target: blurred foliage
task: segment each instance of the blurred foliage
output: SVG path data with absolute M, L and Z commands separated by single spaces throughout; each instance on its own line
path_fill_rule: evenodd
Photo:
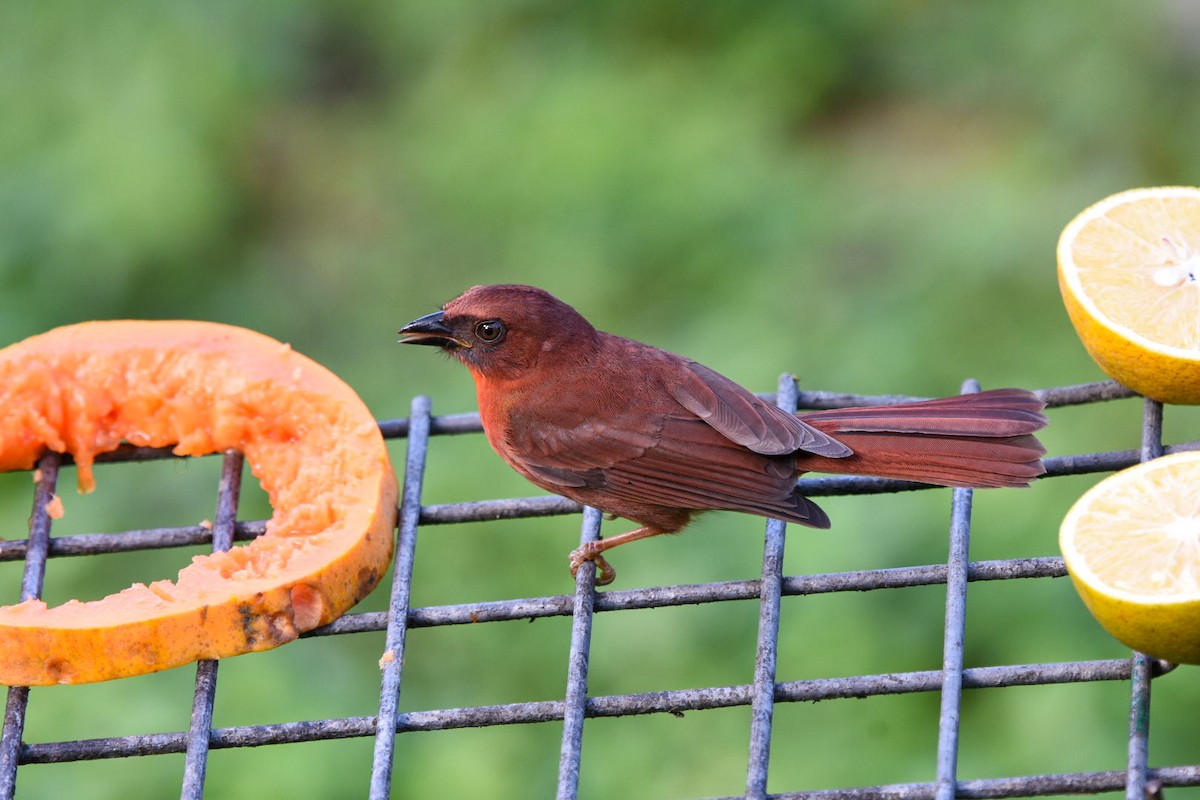
M 585 4 L 283 0 L 94 3 L 0 3 L 0 342 L 11 342 L 63 322 L 112 317 L 186 317 L 232 321 L 283 339 L 342 374 L 380 417 L 407 416 L 410 396 L 428 393 L 443 414 L 475 407 L 467 375 L 445 360 L 394 346 L 395 329 L 475 283 L 528 282 L 548 287 L 603 327 L 689 354 L 764 392 L 782 371 L 795 371 L 805 388 L 922 395 L 953 393 L 968 375 L 988 385 L 1050 386 L 1100 379 L 1061 313 L 1053 251 L 1061 226 L 1093 200 L 1131 186 L 1198 182 L 1200 14 L 1188 3 L 844 1 L 731 3 L 610 0 Z M 960 777 L 1124 768 L 1126 686 L 1092 685 L 967 692 Z M 932 694 L 778 708 L 772 791 L 932 780 L 938 703 Z M 583 797 L 733 795 L 743 786 L 748 709 L 589 723 L 585 744 Z M 601 615 L 590 677 L 594 694 L 743 683 L 751 681 L 755 611 L 752 604 Z M 569 627 L 563 619 L 411 632 L 402 705 L 417 709 L 556 698 L 562 694 Z M 939 667 L 941 593 L 914 589 L 891 594 L 785 599 L 780 680 Z M 217 726 L 373 713 L 381 635 L 310 641 L 222 664 Z M 565 563 L 577 522 L 558 519 L 424 530 L 413 591 L 418 605 L 569 592 Z M 397 752 L 395 797 L 549 797 L 557 762 L 559 729 L 548 725 L 404 735 Z M 971 586 L 968 665 L 1124 656 L 1090 619 L 1066 581 Z M 795 573 L 942 561 L 947 493 L 915 495 L 828 499 L 833 532 L 792 531 L 787 569 Z M 34 691 L 27 741 L 185 729 L 191 697 L 189 669 L 97 686 Z M 372 742 L 356 740 L 216 753 L 207 779 L 212 796 L 340 797 L 365 794 Z M 61 533 L 193 523 L 207 515 L 216 469 L 197 464 L 109 467 L 94 498 L 67 497 Z M 623 587 L 752 577 L 758 569 L 761 521 L 725 513 L 706 517 L 685 535 L 636 544 L 616 556 Z M 1055 555 L 1058 520 L 1092 476 L 977 497 L 974 558 Z M 21 769 L 20 797 L 161 797 L 178 784 L 181 757 Z M 533 494 L 475 436 L 435 442 L 426 502 Z M 52 562 L 49 593 L 87 597 L 174 571 L 184 553 Z M 1053 454 L 1136 446 L 1139 404 L 1057 411 L 1044 439 Z M 1200 690 L 1191 668 L 1155 683 L 1154 764 L 1197 763 L 1192 715 Z M 22 536 L 29 501 L 28 475 L 0 475 L 0 524 L 8 537 Z M 1175 439 L 1196 438 L 1196 417 L 1169 408 L 1167 429 Z M 266 514 L 261 499 L 249 499 L 245 516 Z M 386 607 L 382 588 L 363 607 Z M 2 568 L 15 588 L 18 564 Z

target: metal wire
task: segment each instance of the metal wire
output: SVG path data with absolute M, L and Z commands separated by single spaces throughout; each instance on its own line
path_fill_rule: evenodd
M 1148 771 L 1148 745 L 1152 672 L 1149 663 L 1149 658 L 1143 654 L 1134 653 L 1132 661 L 1130 721 L 1126 789 L 1127 800 L 1142 800 L 1147 797 Z M 1144 399 L 1143 410 L 1141 461 L 1148 461 L 1163 455 L 1162 431 L 1163 411 L 1162 404 L 1149 399 Z
M 389 797 L 397 737 L 423 731 L 520 724 L 562 724 L 557 797 L 578 798 L 581 772 L 586 766 L 583 732 L 589 719 L 750 706 L 746 798 L 892 799 L 993 798 L 1124 791 L 1130 800 L 1142 800 L 1160 786 L 1200 786 L 1200 764 L 1150 768 L 1148 754 L 1150 683 L 1173 666 L 1137 653 L 1126 659 L 963 668 L 967 588 L 970 582 L 1063 577 L 1063 559 L 1051 557 L 970 562 L 971 491 L 956 489 L 951 498 L 948 560 L 943 564 L 792 576 L 782 574 L 786 527 L 778 522 L 766 524 L 762 575 L 758 579 L 595 592 L 593 569 L 580 569 L 574 594 L 413 608 L 410 602 L 416 539 L 421 526 L 580 513 L 583 509 L 581 542 L 599 537 L 601 514 L 558 497 L 509 498 L 424 506 L 421 497 L 426 457 L 433 436 L 478 433 L 478 414 L 432 416 L 427 398 L 415 398 L 410 418 L 380 422 L 385 437 L 409 439 L 389 611 L 347 615 L 305 637 L 333 637 L 365 631 L 386 631 L 378 714 L 211 729 L 216 687 L 216 662 L 199 663 L 189 731 L 36 743 L 22 742 L 30 691 L 19 686 L 9 689 L 0 744 L 0 800 L 14 797 L 19 766 L 185 752 L 181 797 L 202 797 L 209 752 L 221 749 L 349 738 L 375 738 L 370 797 Z M 979 688 L 1060 684 L 1092 681 L 1128 681 L 1131 689 L 1127 769 L 958 781 L 957 770 L 961 692 Z M 767 794 L 773 714 L 776 704 L 938 691 L 942 697 L 934 782 Z M 874 591 L 925 585 L 947 586 L 942 669 L 779 682 L 775 672 L 781 597 L 835 592 Z M 588 679 L 591 627 L 596 614 L 737 600 L 759 602 L 760 618 L 752 684 L 588 697 Z M 399 712 L 408 629 L 554 617 L 572 617 L 572 633 L 563 698 L 512 704 Z M 226 454 L 213 527 L 196 526 L 50 537 L 51 519 L 47 507 L 54 494 L 59 465 L 71 460 L 50 453 L 39 462 L 28 539 L 0 542 L 0 560 L 26 560 L 21 599 L 39 596 L 46 559 L 211 543 L 218 550 L 263 534 L 264 521 L 235 521 L 242 462 L 239 454 Z M 1046 458 L 1048 477 L 1115 470 L 1167 452 L 1200 449 L 1200 441 L 1162 446 L 1162 406 L 1145 402 L 1141 449 Z M 868 397 L 819 392 L 797 392 L 794 380 L 785 374 L 772 400 L 785 408 L 821 408 L 920 399 L 894 396 Z M 801 479 L 802 491 L 813 496 L 904 491 L 928 488 L 908 482 L 843 476 Z M 1128 390 L 1112 382 L 1045 389 L 1038 394 L 1051 406 L 1079 405 L 1132 396 Z M 171 457 L 165 450 L 124 447 L 101 462 Z
M 218 661 L 205 659 L 197 663 L 192 715 L 187 738 L 185 768 L 181 796 L 185 800 L 203 798 L 217 682 Z M 225 454 L 218 489 L 218 498 L 212 533 L 212 551 L 218 552 L 230 549 L 233 545 L 233 535 L 239 499 L 244 458 L 240 452 L 230 451 Z
M 966 628 L 966 611 L 969 557 L 969 540 L 973 492 L 969 489 L 953 489 L 952 498 L 946 584 L 946 607 L 943 643 L 943 659 L 935 799 L 940 800 L 954 800 L 957 784 L 957 763 L 960 723 L 961 692 L 963 687 L 964 647 Z M 963 393 L 975 393 L 980 391 L 979 383 L 967 380 L 963 387 Z
M 380 662 L 382 675 L 380 710 L 375 722 L 374 766 L 371 779 L 370 797 L 374 800 L 385 800 L 390 792 L 391 777 L 402 675 L 408 626 L 410 590 L 420 512 L 420 501 L 430 422 L 430 403 L 427 397 L 417 397 L 412 404 L 412 444 L 408 452 L 398 521 L 399 532 L 391 599 L 386 621 L 385 650 Z
M 587 714 L 587 680 L 596 580 L 595 569 L 579 569 L 576 575 L 576 590 L 572 605 L 572 629 L 568 663 L 567 687 L 563 708 L 563 730 L 558 783 L 556 797 L 562 800 L 577 797 L 581 759 L 584 722 Z M 581 545 L 599 539 L 602 515 L 596 509 L 586 508 L 584 516 L 580 540 Z
M 746 797 L 750 800 L 762 800 L 766 795 L 774 712 L 778 650 L 778 636 L 782 593 L 786 524 L 777 520 L 769 520 L 765 527 L 763 563 L 759 591 L 759 619 L 751 710 L 751 724 L 746 786 Z M 775 400 L 778 407 L 790 412 L 795 412 L 798 392 L 794 379 L 786 375 L 780 377 L 778 390 Z
M 40 458 L 35 476 L 35 489 L 20 597 L 20 601 L 41 598 L 50 534 L 51 518 L 48 510 L 56 488 L 60 458 L 49 453 Z M 24 729 L 29 693 L 29 687 L 10 687 L 7 694 L 3 733 L 0 737 L 0 796 L 11 797 L 15 792 L 17 772 L 20 757 L 21 739 Z

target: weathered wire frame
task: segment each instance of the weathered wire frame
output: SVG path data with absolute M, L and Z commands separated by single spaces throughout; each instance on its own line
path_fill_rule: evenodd
M 577 513 L 582 510 L 581 542 L 599 537 L 601 514 L 559 497 L 512 498 L 439 505 L 421 504 L 426 455 L 433 436 L 481 431 L 477 413 L 432 417 L 428 398 L 416 397 L 409 418 L 381 421 L 385 438 L 408 438 L 389 611 L 350 614 L 305 636 L 331 636 L 368 631 L 386 631 L 378 715 L 212 729 L 218 661 L 198 662 L 191 722 L 188 731 L 26 744 L 23 734 L 29 688 L 9 687 L 0 737 L 0 800 L 14 798 L 20 766 L 184 752 L 181 798 L 202 798 L 210 750 L 357 737 L 375 738 L 370 798 L 389 797 L 393 757 L 400 734 L 455 728 L 562 722 L 557 798 L 577 798 L 583 753 L 583 729 L 589 718 L 751 707 L 745 799 L 907 800 L 1020 797 L 1124 791 L 1128 800 L 1143 800 L 1167 786 L 1200 786 L 1200 764 L 1151 768 L 1147 762 L 1151 682 L 1173 665 L 1136 653 L 1125 659 L 964 668 L 963 647 L 968 582 L 1064 576 L 1061 557 L 968 561 L 972 490 L 954 489 L 950 508 L 948 560 L 945 564 L 792 576 L 782 575 L 785 524 L 767 521 L 762 573 L 758 579 L 596 592 L 593 570 L 579 570 L 574 594 L 421 608 L 409 606 L 416 539 L 421 526 Z M 959 781 L 956 774 L 961 696 L 964 689 L 1090 681 L 1129 681 L 1131 690 L 1127 769 Z M 941 693 L 935 780 L 931 782 L 766 794 L 775 704 L 916 692 Z M 942 670 L 777 682 L 776 659 L 781 596 L 897 588 L 935 584 L 947 586 Z M 591 627 L 595 613 L 758 598 L 760 611 L 754 680 L 752 684 L 592 697 L 586 691 Z M 568 615 L 573 623 L 563 699 L 400 713 L 399 709 L 407 629 Z M 39 597 L 47 558 L 210 544 L 216 551 L 264 533 L 265 522 L 236 522 L 243 456 L 233 451 L 224 456 L 214 525 L 50 537 L 52 521 L 46 510 L 66 458 L 50 452 L 39 461 L 28 540 L 0 541 L 0 561 L 25 559 L 20 599 Z M 1200 449 L 1200 441 L 1163 446 L 1161 404 L 1145 400 L 1141 449 L 1047 457 L 1047 477 L 1116 470 L 1172 451 Z M 795 380 L 785 373 L 773 398 L 783 408 L 827 408 L 914 399 L 797 391 Z M 803 493 L 813 496 L 893 492 L 922 487 L 903 481 L 841 476 L 801 478 Z M 1038 392 L 1051 408 L 1134 396 L 1118 384 L 1108 382 L 1046 389 Z M 102 461 L 170 458 L 168 450 L 125 447 Z M 979 390 L 968 380 L 963 391 Z

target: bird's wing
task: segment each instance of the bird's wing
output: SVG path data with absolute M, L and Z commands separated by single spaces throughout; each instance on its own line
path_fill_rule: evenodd
M 636 417 L 628 410 L 611 409 L 604 416 L 605 422 L 598 421 L 601 417 L 584 413 L 563 419 L 567 414 L 558 414 L 554 421 L 544 419 L 535 422 L 527 419 L 515 420 L 508 428 L 504 446 L 498 448 L 510 463 L 544 488 L 600 488 L 606 484 L 603 470 L 638 457 L 658 444 L 660 427 L 647 417 Z
M 522 458 L 513 465 L 544 488 L 580 497 L 603 508 L 605 498 L 620 501 L 623 508 L 633 504 L 695 510 L 718 509 L 735 510 L 785 519 L 816 527 L 827 527 L 830 521 L 821 509 L 795 491 L 795 459 L 788 455 L 772 456 L 756 453 L 739 445 L 702 420 L 680 414 L 663 418 L 652 432 L 631 432 L 628 428 L 611 425 L 540 426 L 517 436 Z M 596 495 L 575 495 L 572 490 L 596 490 Z
M 792 453 L 800 450 L 828 457 L 843 457 L 851 454 L 850 448 L 791 414 L 763 400 L 726 377 L 698 363 L 689 361 L 678 373 L 679 380 L 671 389 L 674 398 L 682 406 L 733 442 L 760 454 L 773 455 Z
M 665 421 L 659 444 L 638 457 L 614 465 L 607 470 L 607 493 L 630 501 L 699 510 L 708 509 L 735 510 L 788 520 L 822 528 L 830 526 L 828 518 L 820 508 L 796 491 L 794 458 L 789 455 L 770 456 L 750 451 L 734 442 L 702 420 L 672 416 Z

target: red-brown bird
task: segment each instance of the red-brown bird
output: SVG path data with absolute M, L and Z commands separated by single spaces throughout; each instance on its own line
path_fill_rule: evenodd
M 1045 451 L 1032 433 L 1046 425 L 1042 402 L 1027 390 L 1005 389 L 906 404 L 787 413 L 706 366 L 667 351 L 595 329 L 579 312 L 539 288 L 517 284 L 473 287 L 438 310 L 402 327 L 401 343 L 435 345 L 467 366 L 474 378 L 482 424 L 490 444 L 505 461 L 538 487 L 640 524 L 634 531 L 582 545 L 569 556 L 572 575 L 588 560 L 599 568 L 598 584 L 610 583 L 616 575 L 601 553 L 620 544 L 683 529 L 697 512 L 719 509 L 741 511 L 818 528 L 829 528 L 828 515 L 797 490 L 796 475 L 810 471 L 881 476 L 948 486 L 977 487 L 1025 486 L 1044 471 L 1040 457 Z

